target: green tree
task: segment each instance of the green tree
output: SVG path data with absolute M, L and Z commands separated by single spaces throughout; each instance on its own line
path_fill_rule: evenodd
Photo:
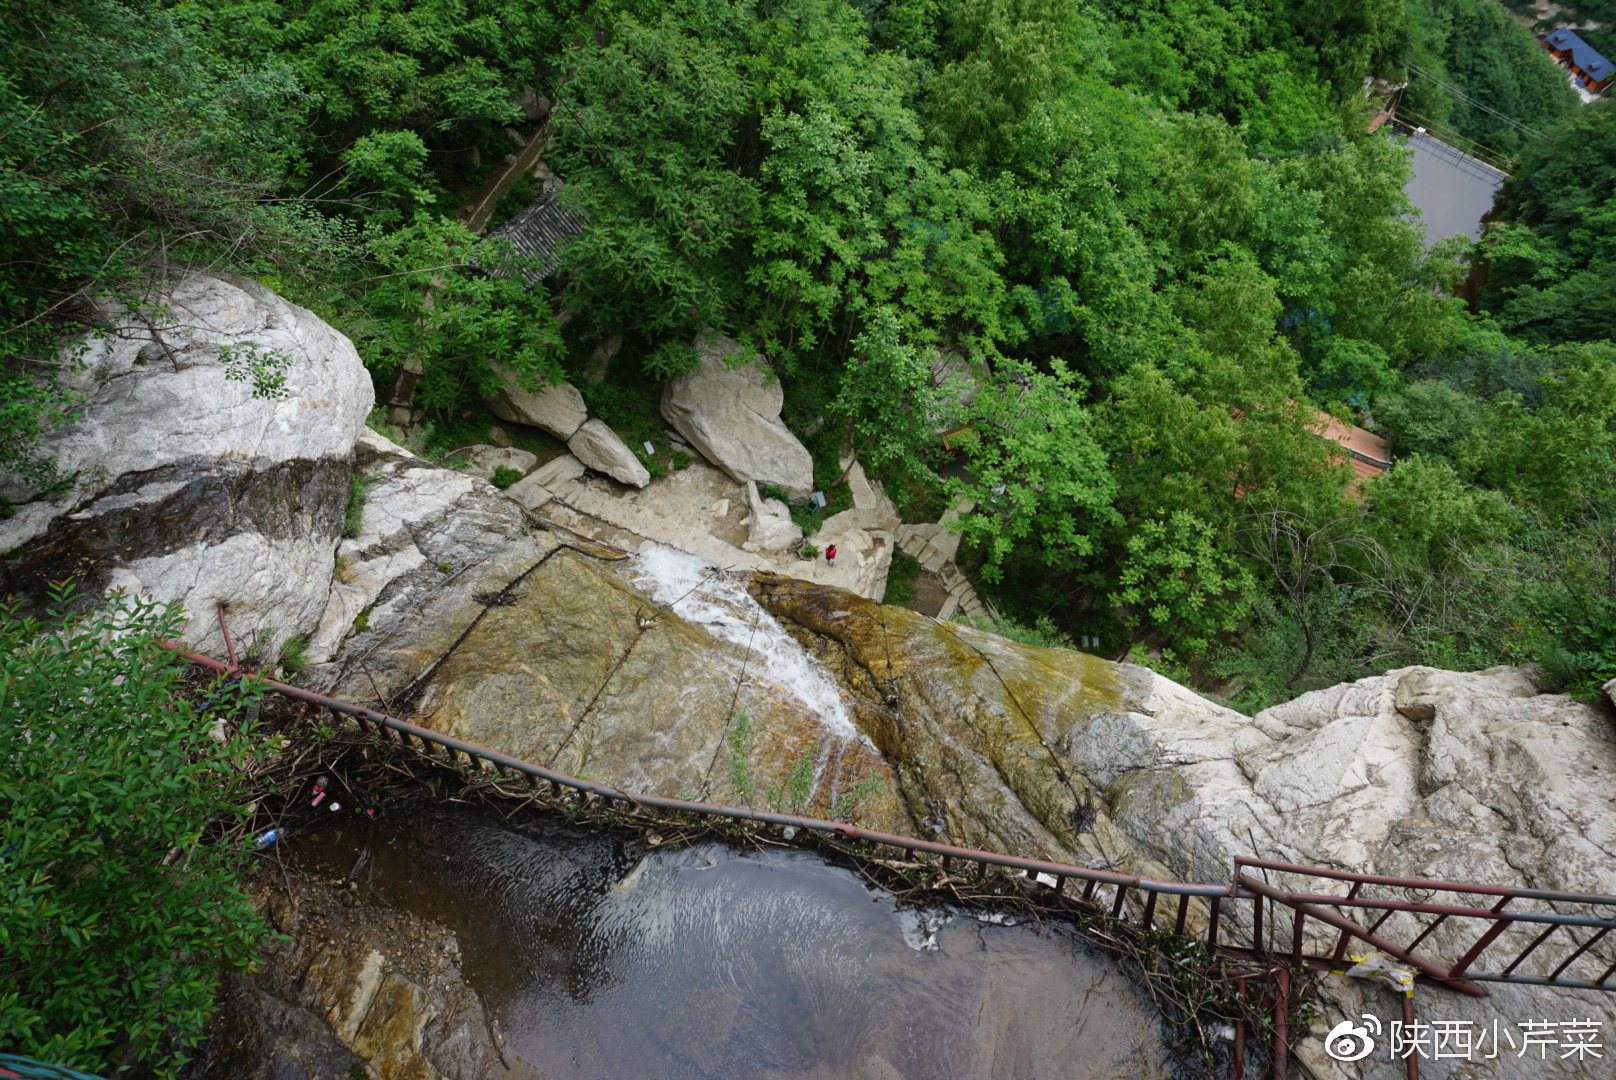
M 1257 582 L 1235 553 L 1219 549 L 1214 528 L 1190 514 L 1179 510 L 1167 518 L 1137 523 L 1126 540 L 1127 553 L 1110 602 L 1135 609 L 1142 617 L 1135 620 L 1168 637 L 1176 649 L 1203 650 L 1221 637 L 1237 630 L 1257 588 Z
M 850 426 L 854 451 L 875 472 L 926 488 L 938 485 L 933 468 L 943 452 L 936 431 L 954 426 L 959 386 L 935 384 L 929 352 L 904 343 L 896 316 L 890 311 L 877 311 L 865 333 L 855 343 L 843 377 L 841 391 L 834 403 L 834 411 Z
M 1507 205 L 1505 227 L 1492 230 L 1482 246 L 1489 272 L 1482 305 L 1495 313 L 1504 330 L 1534 342 L 1585 341 L 1616 338 L 1616 165 L 1604 150 L 1616 136 L 1616 102 L 1606 100 L 1581 109 L 1573 119 L 1552 132 L 1546 140 L 1523 150 L 1521 170 L 1505 186 Z
M 109 1075 L 138 1063 L 169 1076 L 201 1034 L 223 968 L 246 969 L 265 930 L 240 879 L 250 852 L 240 837 L 220 838 L 219 828 L 240 821 L 244 796 L 243 768 L 254 754 L 245 732 L 222 744 L 208 736 L 209 718 L 186 702 L 179 662 L 155 642 L 175 633 L 176 613 L 149 603 L 121 598 L 105 610 L 70 616 L 55 610 L 47 623 L 21 617 L 15 605 L 0 606 L 0 906 L 0 1048 Z M 211 706 L 225 716 L 242 702 L 242 683 L 214 687 Z M 58 607 L 67 608 L 72 596 L 58 592 Z
M 976 507 L 960 519 L 961 531 L 985 557 L 983 576 L 991 582 L 1001 578 L 1003 562 L 1018 545 L 1034 550 L 1043 564 L 1054 566 L 1095 553 L 1098 530 L 1115 522 L 1116 481 L 1095 435 L 1092 415 L 1082 402 L 1082 383 L 1056 360 L 1048 374 L 1009 360 L 1000 367 L 993 381 L 979 390 L 966 413 L 972 428 L 962 441 L 970 455 L 969 475 L 948 481 L 950 497 L 969 499 Z
M 955 162 L 973 166 L 1003 157 L 1020 124 L 1035 120 L 1046 105 L 1061 95 L 1096 52 L 1094 31 L 1077 0 L 964 0 L 951 8 L 945 38 L 948 57 L 928 86 L 929 127 L 934 139 L 949 148 Z
M 1394 449 L 1399 454 L 1444 455 L 1459 441 L 1475 431 L 1482 422 L 1481 403 L 1444 381 L 1426 380 L 1413 383 L 1400 392 L 1386 397 L 1376 403 L 1375 415 L 1378 426 L 1391 441 Z
M 1464 476 L 1508 495 L 1517 503 L 1537 507 L 1551 516 L 1571 513 L 1609 482 L 1612 455 L 1616 448 L 1616 343 L 1595 343 L 1565 348 L 1563 368 L 1544 379 L 1545 404 L 1530 410 L 1517 394 L 1504 393 L 1486 403 L 1480 424 L 1453 448 L 1452 455 Z

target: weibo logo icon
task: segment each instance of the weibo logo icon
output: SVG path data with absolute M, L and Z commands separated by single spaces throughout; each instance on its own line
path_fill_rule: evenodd
M 1351 1020 L 1344 1020 L 1329 1031 L 1324 1041 L 1324 1049 L 1329 1056 L 1337 1061 L 1352 1062 L 1365 1058 L 1375 1049 L 1375 1043 L 1370 1033 L 1378 1037 L 1382 1032 L 1382 1026 L 1378 1018 L 1369 1014 L 1361 1014 L 1366 1024 L 1354 1025 Z

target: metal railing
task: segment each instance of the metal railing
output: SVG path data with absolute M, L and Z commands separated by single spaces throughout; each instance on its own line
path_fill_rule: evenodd
M 1592 948 L 1616 927 L 1616 897 L 1364 874 L 1237 856 L 1227 885 L 1175 882 L 972 849 L 815 818 L 647 794 L 567 775 L 367 708 L 244 672 L 238 665 L 187 651 L 182 644 L 161 642 L 191 664 L 222 674 L 249 677 L 276 693 L 353 718 L 364 733 L 479 772 L 489 769 L 549 785 L 555 795 L 569 789 L 610 803 L 806 830 L 938 857 L 946 874 L 956 862 L 1011 870 L 1059 895 L 1080 887 L 1076 899 L 1112 919 L 1203 941 L 1212 956 L 1258 969 L 1275 983 L 1273 1077 L 1287 1080 L 1292 969 L 1339 970 L 1350 966 L 1348 950 L 1353 940 L 1377 950 L 1414 972 L 1419 982 L 1474 996 L 1487 995 L 1480 983 L 1497 982 L 1616 992 L 1616 962 L 1591 979 L 1568 976 L 1574 964 L 1590 964 Z M 1517 924 L 1544 928 L 1495 970 L 1477 970 L 1475 965 Z M 1493 906 L 1431 903 L 1436 894 L 1493 897 Z M 1281 910 L 1292 913 L 1288 948 L 1274 945 Z M 1514 906 L 1524 901 L 1578 907 L 1582 912 L 1533 911 Z M 1543 976 L 1518 971 L 1530 959 L 1547 957 L 1554 966 Z M 1253 875 L 1303 879 L 1306 889 L 1286 889 Z M 1243 1075 L 1243 1028 L 1237 1024 L 1235 1077 Z M 1562 929 L 1568 939 L 1559 954 L 1543 946 Z M 1418 1061 L 1411 1048 L 1406 1062 L 1409 1078 L 1418 1080 Z M 1401 896 L 1368 896 L 1365 888 L 1394 890 Z M 1576 927 L 1595 931 L 1583 942 L 1571 936 Z M 1404 999 L 1404 1021 L 1412 1021 L 1412 999 Z M 1367 925 L 1353 915 L 1376 913 Z M 1349 884 L 1344 894 L 1329 888 Z M 1397 919 L 1397 934 L 1386 925 Z

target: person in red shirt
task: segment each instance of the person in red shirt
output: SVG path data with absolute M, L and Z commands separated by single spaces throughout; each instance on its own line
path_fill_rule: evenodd
M 831 545 L 826 548 L 825 552 L 827 563 L 833 565 L 837 554 L 837 549 L 835 545 Z

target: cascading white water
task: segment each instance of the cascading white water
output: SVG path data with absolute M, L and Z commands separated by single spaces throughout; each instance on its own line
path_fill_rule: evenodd
M 700 558 L 664 545 L 647 542 L 635 557 L 635 583 L 659 603 L 669 605 L 678 616 L 747 651 L 747 669 L 785 689 L 816 715 L 830 733 L 842 739 L 862 738 L 851 718 L 842 690 L 819 665 L 747 591 L 740 582 L 721 572 L 716 572 Z

